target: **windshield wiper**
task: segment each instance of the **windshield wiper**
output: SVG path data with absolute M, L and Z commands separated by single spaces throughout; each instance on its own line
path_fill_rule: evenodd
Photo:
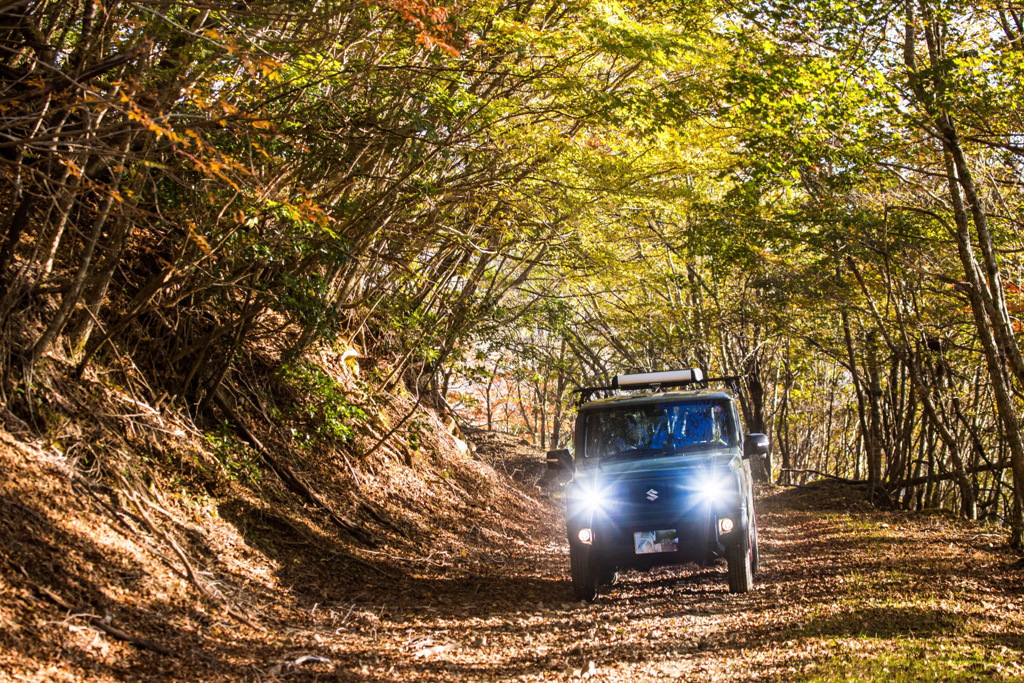
M 675 446 L 672 450 L 673 453 L 680 453 L 710 450 L 715 450 L 729 447 L 728 444 L 708 442 L 698 442 L 696 443 L 686 444 Z
M 653 455 L 667 455 L 672 451 L 662 448 L 650 447 L 639 448 L 620 451 L 600 457 L 600 462 L 608 462 L 620 459 L 629 458 L 641 458 Z
M 623 458 L 629 456 L 635 455 L 638 451 L 634 449 L 629 450 L 625 450 L 606 455 L 600 456 L 599 461 L 602 463 Z

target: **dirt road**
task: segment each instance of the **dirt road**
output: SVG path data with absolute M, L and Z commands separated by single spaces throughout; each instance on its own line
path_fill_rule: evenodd
M 334 674 L 344 678 L 376 680 L 551 680 L 555 679 L 626 680 L 676 678 L 689 680 L 942 678 L 987 680 L 1024 678 L 1024 570 L 998 547 L 1003 538 L 977 526 L 957 525 L 947 519 L 860 511 L 855 497 L 835 487 L 767 492 L 759 503 L 764 564 L 752 594 L 728 594 L 724 566 L 630 573 L 591 605 L 572 602 L 567 573 L 567 546 L 557 525 L 512 556 L 494 555 L 475 578 L 426 577 L 379 604 L 376 614 L 362 607 L 339 626 L 324 621 L 319 632 L 330 636 Z
M 5 462 L 14 473 L 0 483 L 0 680 L 418 681 L 589 680 L 1024 680 L 1024 564 L 1005 550 L 999 529 L 932 516 L 870 510 L 858 492 L 836 486 L 761 490 L 758 502 L 762 565 L 753 593 L 729 595 L 724 565 L 628 573 L 592 605 L 572 601 L 560 500 L 533 487 L 542 461 L 534 450 L 497 440 L 463 465 L 481 474 L 476 480 L 442 468 L 431 481 L 408 478 L 405 489 L 420 485 L 422 499 L 405 499 L 375 513 L 410 538 L 413 502 L 423 511 L 416 538 L 403 545 L 396 534 L 371 547 L 343 543 L 335 531 L 314 526 L 310 511 L 300 506 L 264 506 L 238 499 L 165 513 L 208 585 L 227 600 L 200 597 L 164 546 L 126 511 L 113 515 L 41 453 L 8 450 Z M 399 464 L 377 478 L 398 491 L 395 477 L 410 471 Z M 129 634 L 160 644 L 159 651 L 129 642 Z M 405 528 L 396 522 L 399 510 L 410 509 Z

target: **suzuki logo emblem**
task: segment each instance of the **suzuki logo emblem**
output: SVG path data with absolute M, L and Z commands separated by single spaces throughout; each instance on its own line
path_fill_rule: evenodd
M 646 497 L 649 501 L 653 502 L 658 499 L 659 495 L 658 491 L 652 488 L 646 492 Z

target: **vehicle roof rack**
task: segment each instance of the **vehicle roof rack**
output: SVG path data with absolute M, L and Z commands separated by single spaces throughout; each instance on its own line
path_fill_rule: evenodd
M 700 368 L 689 369 L 647 373 L 621 374 L 615 376 L 610 385 L 582 387 L 573 391 L 580 396 L 576 402 L 577 406 L 583 405 L 598 395 L 602 398 L 609 398 L 617 391 L 662 391 L 666 389 L 690 386 L 707 389 L 711 383 L 724 383 L 735 395 L 740 393 L 739 376 L 726 376 L 705 378 Z

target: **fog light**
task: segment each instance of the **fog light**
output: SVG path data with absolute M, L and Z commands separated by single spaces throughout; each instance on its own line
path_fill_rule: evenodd
M 591 544 L 593 539 L 592 530 L 588 528 L 582 528 L 578 533 L 578 538 L 582 543 L 587 544 Z
M 733 531 L 734 527 L 734 521 L 730 518 L 722 518 L 718 520 L 718 528 L 720 534 L 727 534 Z

